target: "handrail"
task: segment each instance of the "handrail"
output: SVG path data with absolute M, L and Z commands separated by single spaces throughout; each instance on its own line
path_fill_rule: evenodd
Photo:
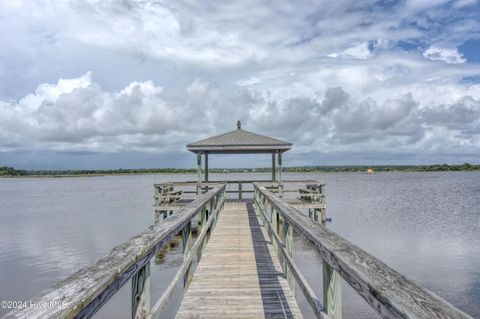
M 319 224 L 313 223 L 300 211 L 294 208 L 261 185 L 254 183 L 256 201 L 265 202 L 281 216 L 285 222 L 313 243 L 325 263 L 335 271 L 383 318 L 449 319 L 453 318 L 472 319 L 472 317 L 466 314 L 438 296 L 408 279 L 378 259 Z
M 164 245 L 168 243 L 180 232 L 186 228 L 190 230 L 191 220 L 200 212 L 209 209 L 217 211 L 223 203 L 225 192 L 225 185 L 217 185 L 211 190 L 198 196 L 198 198 L 188 205 L 178 210 L 175 215 L 157 224 L 151 226 L 144 232 L 132 238 L 128 241 L 116 247 L 95 263 L 80 270 L 51 288 L 42 292 L 27 303 L 28 307 L 12 311 L 2 318 L 8 319 L 19 318 L 29 319 L 34 318 L 90 318 L 132 277 L 137 276 L 139 272 L 149 265 L 150 260 Z M 56 306 L 50 306 L 54 301 Z M 147 276 L 150 272 L 148 267 Z
M 244 183 L 275 183 L 268 179 L 262 180 L 257 180 L 247 179 L 245 180 L 214 180 L 205 182 L 205 181 L 199 183 L 198 181 L 179 181 L 167 182 L 155 183 L 153 187 L 165 186 L 163 185 L 184 186 L 193 186 L 199 184 L 225 184 L 223 183 L 231 184 L 235 184 L 239 182 Z M 324 184 L 326 183 L 313 179 L 293 179 L 291 180 L 287 179 L 283 179 L 282 182 L 283 184 L 294 183 L 303 183 L 301 184 L 310 183 L 317 183 Z
M 263 226 L 267 226 L 268 233 L 272 239 L 277 243 L 278 249 L 283 257 L 285 262 L 284 270 L 287 274 L 287 279 L 290 272 L 292 274 L 303 293 L 305 298 L 311 307 L 317 318 L 326 319 L 330 319 L 324 307 L 315 293 L 292 258 L 286 247 L 287 247 L 286 243 L 280 237 L 272 223 L 266 215 L 265 208 L 258 200 L 258 198 L 254 198 L 254 202 L 257 207 L 263 222 Z M 289 287 L 293 290 L 294 290 L 294 287 Z
M 218 205 L 217 209 L 213 209 L 210 215 L 206 218 L 205 224 L 201 224 L 201 228 L 199 233 L 195 242 L 185 257 L 176 274 L 161 296 L 156 303 L 152 308 L 148 317 L 149 319 L 157 317 L 162 311 L 166 306 L 168 301 L 172 295 L 175 289 L 179 285 L 180 279 L 186 275 L 191 264 L 193 260 L 194 255 L 197 254 L 202 253 L 202 249 L 204 248 L 208 230 L 209 230 L 217 219 L 217 215 L 223 206 L 226 198 L 223 198 Z
M 264 180 L 257 180 L 248 179 L 244 180 L 205 181 L 200 182 L 196 181 L 180 181 L 156 183 L 154 185 L 155 192 L 154 196 L 155 202 L 155 206 L 163 208 L 168 207 L 181 199 L 185 199 L 188 200 L 192 198 L 191 195 L 195 195 L 218 184 L 234 185 L 238 185 L 236 189 L 226 188 L 226 194 L 238 194 L 238 199 L 242 199 L 244 194 L 251 194 L 255 192 L 251 186 L 246 189 L 244 185 L 253 185 L 255 183 L 269 184 L 269 187 L 281 188 L 281 193 L 300 193 L 300 197 L 309 197 L 317 195 L 320 200 L 325 194 L 321 191 L 308 190 L 308 193 L 313 195 L 301 194 L 303 189 L 290 189 L 286 188 L 287 185 L 306 184 L 307 189 L 310 182 L 320 187 L 325 186 L 325 182 L 312 179 L 299 179 L 283 180 L 280 184 L 278 181 Z M 172 192 L 177 194 L 171 194 Z

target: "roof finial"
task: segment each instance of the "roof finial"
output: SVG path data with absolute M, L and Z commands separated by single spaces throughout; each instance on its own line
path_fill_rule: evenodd
M 237 129 L 241 129 L 241 122 L 239 119 L 237 122 Z

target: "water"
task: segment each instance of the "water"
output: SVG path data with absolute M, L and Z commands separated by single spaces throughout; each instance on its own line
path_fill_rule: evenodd
M 328 215 L 334 220 L 327 226 L 412 279 L 476 318 L 480 317 L 480 172 L 446 172 L 442 173 L 380 173 L 372 175 L 349 173 L 287 174 L 287 178 L 316 178 L 327 182 Z M 40 178 L 0 179 L 0 300 L 26 300 L 102 256 L 115 246 L 142 231 L 153 222 L 153 183 L 176 180 L 195 180 L 194 175 L 139 175 L 78 178 Z M 321 260 L 309 244 L 296 235 L 293 257 L 321 296 Z M 170 250 L 161 264 L 152 264 L 152 299 L 159 297 L 180 264 L 181 256 L 181 244 Z M 344 318 L 376 318 L 373 310 L 345 283 L 342 287 Z M 130 318 L 130 287 L 128 283 L 95 317 L 100 318 Z M 172 319 L 181 299 L 181 291 L 176 291 L 164 316 Z M 212 179 L 238 179 L 238 175 L 212 175 Z M 299 297 L 299 303 L 308 318 L 308 305 Z M 268 175 L 255 174 L 242 178 L 266 179 Z M 0 316 L 7 312 L 0 309 Z

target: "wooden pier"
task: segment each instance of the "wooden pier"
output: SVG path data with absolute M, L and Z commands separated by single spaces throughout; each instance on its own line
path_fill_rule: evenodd
M 114 249 L 95 263 L 78 271 L 61 282 L 37 295 L 27 304 L 40 306 L 17 309 L 7 314 L 4 319 L 67 318 L 91 318 L 128 281 L 131 286 L 131 319 L 158 319 L 176 289 L 183 289 L 184 296 L 175 318 L 184 319 L 205 318 L 303 318 L 296 301 L 295 286 L 301 292 L 317 319 L 341 319 L 343 302 L 340 281 L 344 279 L 382 318 L 423 319 L 473 319 L 430 291 L 418 285 L 362 249 L 349 242 L 327 228 L 325 183 L 313 180 L 282 180 L 282 154 L 291 148 L 292 144 L 242 130 L 239 122 L 237 130 L 187 145 L 188 149 L 197 155 L 199 181 L 193 182 L 158 183 L 154 185 L 155 224 Z M 272 181 L 208 181 L 208 154 L 233 154 L 244 153 L 267 153 L 272 155 Z M 183 261 L 159 299 L 154 302 L 150 299 L 150 290 L 157 289 L 150 284 L 150 262 L 178 234 L 182 235 Z M 295 262 L 293 247 L 293 232 L 309 240 L 324 263 L 317 273 L 323 280 L 323 294 L 318 297 Z M 205 170 L 202 178 L 201 163 L 202 153 L 205 159 Z M 195 238 L 192 233 L 193 228 L 198 230 Z M 228 189 L 236 184 L 237 189 Z M 53 302 L 58 306 L 48 306 Z

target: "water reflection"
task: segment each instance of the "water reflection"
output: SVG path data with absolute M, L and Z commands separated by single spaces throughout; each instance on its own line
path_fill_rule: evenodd
M 178 267 L 181 265 L 182 261 L 181 259 L 175 260 L 170 261 L 166 258 L 169 253 L 177 251 L 182 248 L 182 236 L 176 235 L 172 241 L 160 249 L 160 251 L 155 255 L 154 262 L 158 267 L 158 269 L 163 269 L 167 268 Z

